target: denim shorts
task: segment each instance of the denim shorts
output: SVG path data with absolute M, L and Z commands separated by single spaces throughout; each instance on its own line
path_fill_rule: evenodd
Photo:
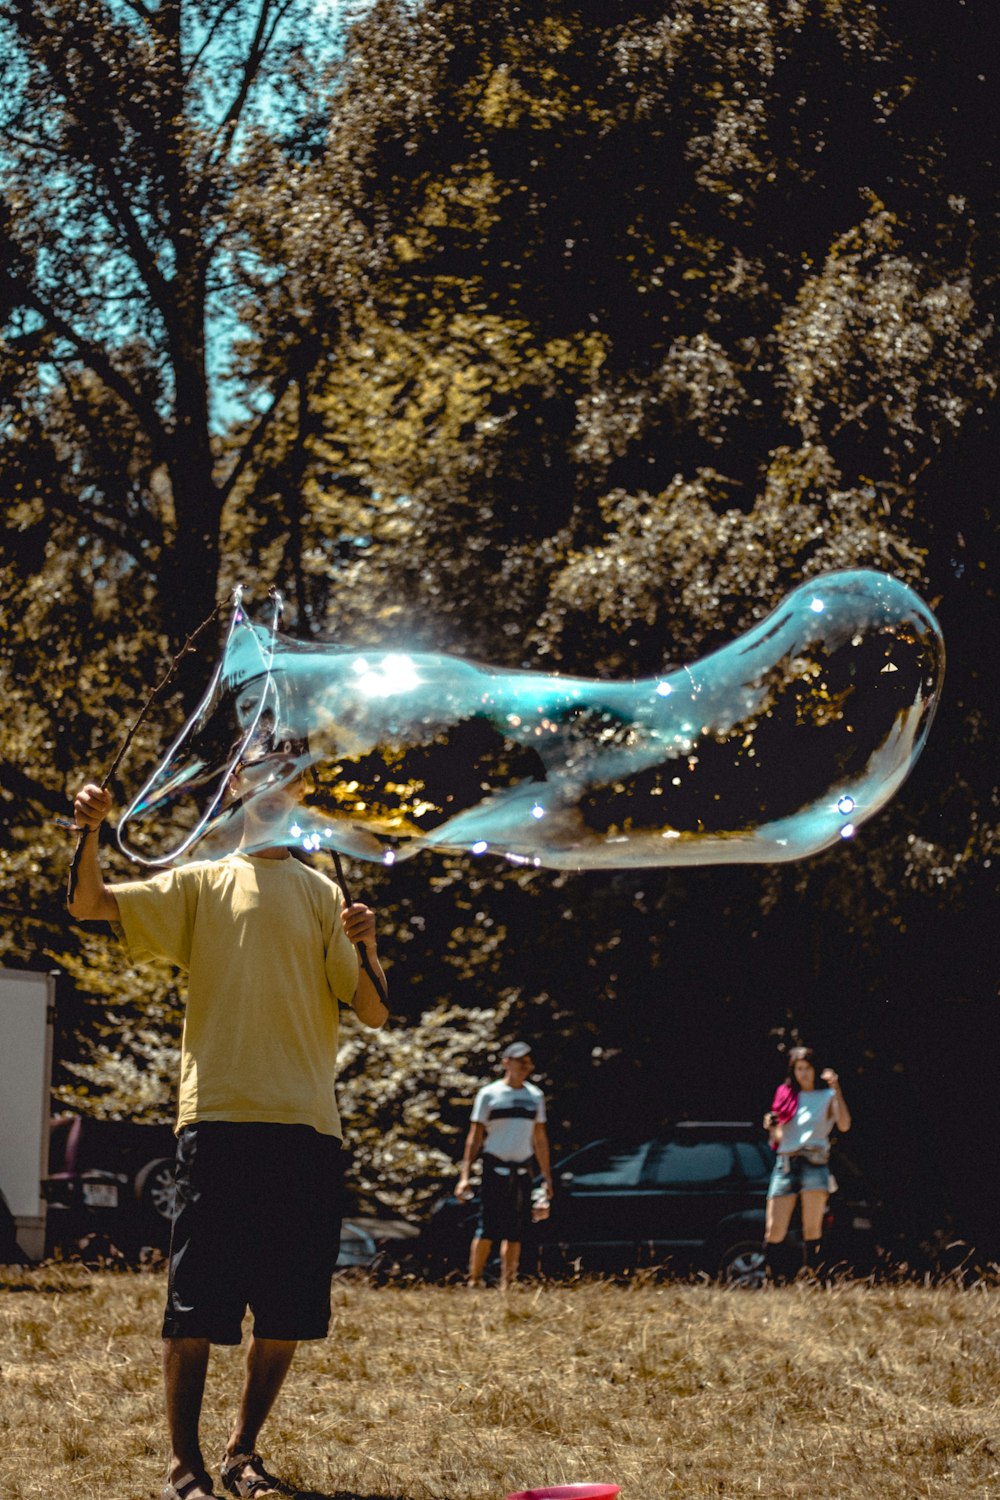
M 784 1155 L 779 1154 L 772 1172 L 767 1194 L 768 1199 L 785 1196 L 795 1196 L 804 1191 L 814 1191 L 831 1192 L 831 1174 L 827 1163 L 814 1163 L 802 1154 Z

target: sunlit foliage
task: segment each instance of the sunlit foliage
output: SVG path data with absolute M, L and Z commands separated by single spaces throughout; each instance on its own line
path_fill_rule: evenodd
M 841 0 L 743 0 L 415 6 L 378 0 L 334 46 L 292 4 L 117 0 L 3 0 L 1 394 L 7 535 L 0 558 L 4 598 L 3 863 L 7 963 L 65 961 L 82 993 L 108 1000 L 125 1054 L 160 1077 L 160 1014 L 148 1031 L 89 940 L 68 956 L 58 893 L 70 841 L 54 822 L 77 775 L 106 763 L 123 725 L 180 640 L 238 577 L 285 590 L 288 629 L 345 640 L 424 644 L 502 663 L 633 676 L 675 665 L 746 628 L 797 581 L 833 566 L 874 565 L 906 577 L 937 607 L 951 654 L 946 700 L 928 751 L 902 796 L 854 848 L 789 871 L 542 880 L 450 862 L 363 876 L 364 892 L 382 905 L 400 1009 L 450 1018 L 383 1059 L 389 1077 L 411 1069 L 427 1082 L 390 1130 L 420 1140 L 418 1174 L 441 1169 L 434 1102 L 467 1052 L 485 1067 L 486 1024 L 459 1019 L 458 1006 L 530 1034 L 559 1089 L 565 1140 L 591 1129 L 599 1114 L 589 1080 L 636 1116 L 717 1108 L 698 1062 L 714 1042 L 730 1108 L 757 1113 L 769 1028 L 801 1026 L 841 1053 L 874 1111 L 892 1065 L 920 1072 L 918 1041 L 881 1002 L 954 1001 L 955 1035 L 972 1036 L 997 979 L 979 938 L 994 896 L 998 819 L 995 716 L 998 129 L 982 41 L 992 17 L 985 0 L 921 9 Z M 369 1163 L 388 1164 L 382 1086 L 347 1055 L 348 1087 Z M 85 1082 L 130 1109 L 155 1095 L 111 1056 Z M 155 724 L 136 747 L 139 764 L 152 753 Z M 182 684 L 190 702 L 205 659 Z

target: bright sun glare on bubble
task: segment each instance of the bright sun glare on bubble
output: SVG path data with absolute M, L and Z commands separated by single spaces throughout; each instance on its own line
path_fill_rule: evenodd
M 420 677 L 412 658 L 404 654 L 388 654 L 373 668 L 365 658 L 358 658 L 353 666 L 357 675 L 356 687 L 370 698 L 385 698 L 412 690 L 420 683 Z

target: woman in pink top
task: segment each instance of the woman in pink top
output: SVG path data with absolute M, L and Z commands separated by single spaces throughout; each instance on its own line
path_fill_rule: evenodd
M 798 1046 L 789 1052 L 789 1071 L 764 1121 L 777 1157 L 768 1190 L 764 1252 L 771 1279 L 778 1279 L 778 1246 L 784 1243 L 797 1201 L 801 1201 L 803 1261 L 808 1268 L 816 1269 L 820 1260 L 822 1226 L 830 1190 L 829 1151 L 832 1128 L 847 1132 L 852 1122 L 836 1072 L 827 1068 L 819 1075 L 813 1050 Z

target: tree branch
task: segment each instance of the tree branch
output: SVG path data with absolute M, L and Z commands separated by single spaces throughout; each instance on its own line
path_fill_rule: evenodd
M 125 5 L 148 24 L 152 23 L 154 19 L 153 14 L 146 5 L 142 3 L 142 0 L 121 0 Z
M 268 409 L 260 415 L 250 435 L 245 442 L 230 472 L 219 491 L 222 504 L 226 503 L 259 447 L 283 397 L 289 388 L 292 379 L 290 371 L 286 368 L 285 372 L 274 392 L 272 402 Z
M 143 424 L 150 438 L 154 453 L 162 455 L 167 446 L 168 435 L 154 406 L 148 403 L 98 346 L 72 328 L 70 324 L 36 292 L 22 283 L 16 281 L 15 288 L 23 305 L 31 308 L 47 320 L 52 332 L 70 343 L 77 351 L 80 357 L 99 379 L 131 409 Z
M 134 262 L 156 308 L 166 320 L 172 301 L 171 288 L 156 264 L 155 254 L 145 239 L 118 177 L 114 160 L 103 155 L 98 165 L 108 198 Z
M 118 505 L 129 521 L 129 535 L 132 530 L 138 533 L 139 547 L 123 545 L 113 515 L 104 519 L 93 505 L 88 507 L 84 496 L 77 491 L 72 498 L 68 519 L 86 509 L 87 519 L 92 528 L 119 549 L 129 554 L 138 562 L 143 562 L 142 543 L 160 550 L 164 543 L 163 533 L 154 516 L 143 506 L 130 503 L 130 489 L 134 497 L 135 487 L 122 482 L 116 491 L 113 485 L 95 486 L 106 500 Z M 70 391 L 69 396 L 70 405 L 84 431 L 88 428 L 88 413 Z M 117 479 L 118 473 L 113 454 L 109 454 L 107 462 L 103 466 L 108 476 Z
M 29 776 L 9 761 L 4 761 L 0 766 L 0 790 L 7 797 L 19 803 L 28 802 L 40 805 L 53 815 L 69 817 L 69 806 L 67 797 Z
M 274 0 L 262 0 L 253 39 L 248 50 L 238 89 L 215 134 L 215 143 L 224 142 L 224 148 L 220 154 L 224 155 L 228 150 L 251 89 L 280 22 L 295 0 L 283 0 L 274 7 L 274 19 L 268 32 L 268 19 Z
M 228 9 L 227 5 L 222 5 L 218 9 L 203 41 L 183 75 L 185 87 L 190 83 L 205 53 L 208 49 Z
M 54 496 L 50 493 L 46 495 L 46 504 L 51 511 L 81 528 L 85 526 L 98 538 L 111 548 L 128 556 L 144 568 L 149 568 L 149 558 L 138 548 L 129 546 L 123 538 L 123 527 L 112 519 L 102 517 L 79 496 L 75 496 L 61 500 L 58 495 Z

